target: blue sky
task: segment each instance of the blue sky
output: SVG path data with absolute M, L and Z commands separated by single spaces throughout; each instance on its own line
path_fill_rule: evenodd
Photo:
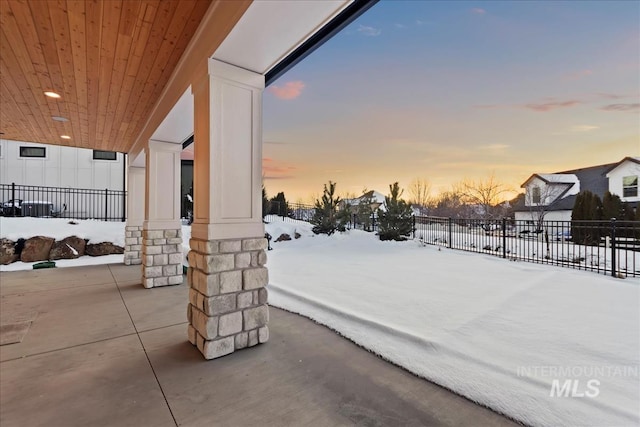
M 388 185 L 396 180 L 405 188 L 414 177 L 427 178 L 436 193 L 463 179 L 482 179 L 492 173 L 516 192 L 523 181 L 534 172 L 550 172 L 610 162 L 640 153 L 640 2 L 488 2 L 382 1 L 295 67 L 266 90 L 264 98 L 264 168 L 268 193 L 283 191 L 293 200 L 308 200 L 322 191 L 322 183 L 335 180 L 341 193 L 360 193 L 365 187 L 387 193 Z

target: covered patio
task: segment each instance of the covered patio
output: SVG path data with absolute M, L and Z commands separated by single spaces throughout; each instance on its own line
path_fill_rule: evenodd
M 468 425 L 499 426 L 516 425 L 510 420 L 392 365 L 311 320 L 277 309 L 271 308 L 271 338 L 267 344 L 205 364 L 197 348 L 185 341 L 187 284 L 145 290 L 142 286 L 138 266 L 111 265 L 3 273 L 0 285 L 2 325 L 27 324 L 20 342 L 0 347 L 0 423 L 3 427 L 50 425 L 186 426 L 303 425 L 325 426 L 348 425 L 410 425 L 449 426 Z

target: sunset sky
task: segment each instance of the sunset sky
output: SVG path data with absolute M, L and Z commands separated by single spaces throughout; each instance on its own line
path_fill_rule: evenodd
M 264 175 L 269 196 L 283 190 L 290 201 L 310 201 L 328 180 L 337 181 L 339 193 L 360 193 L 365 187 L 387 193 L 389 184 L 397 180 L 404 188 L 415 177 L 428 178 L 435 193 L 464 178 L 481 179 L 492 173 L 515 191 L 533 172 L 551 172 L 612 162 L 640 153 L 640 3 L 634 1 L 578 2 L 490 2 L 382 1 L 269 87 L 264 94 Z

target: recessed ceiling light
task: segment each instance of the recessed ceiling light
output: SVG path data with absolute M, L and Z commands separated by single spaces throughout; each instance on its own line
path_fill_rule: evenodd
M 71 139 L 71 137 L 67 135 L 61 135 L 60 137 L 63 139 L 67 139 L 67 140 Z
M 60 96 L 58 93 L 50 91 L 45 91 L 44 94 L 49 97 L 54 98 L 61 98 L 61 94 Z
M 58 116 L 53 116 L 51 117 L 54 121 L 63 122 L 67 122 L 70 120 L 64 117 Z

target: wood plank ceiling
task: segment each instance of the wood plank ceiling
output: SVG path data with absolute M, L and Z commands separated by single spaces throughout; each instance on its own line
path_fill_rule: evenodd
M 0 136 L 4 139 L 29 141 L 114 151 L 127 152 L 144 124 L 212 0 L 0 0 Z M 44 91 L 53 91 L 61 95 L 60 99 L 47 98 Z M 52 116 L 65 117 L 67 122 L 54 121 Z M 61 135 L 68 135 L 70 139 L 61 139 Z

